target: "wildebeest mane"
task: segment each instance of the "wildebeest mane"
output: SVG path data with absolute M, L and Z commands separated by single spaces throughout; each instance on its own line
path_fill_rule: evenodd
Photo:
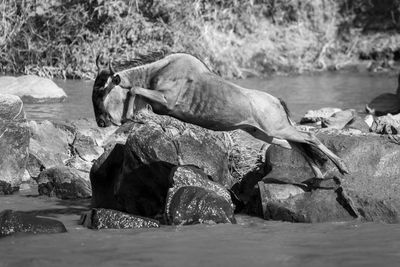
M 285 112 L 288 120 L 290 123 L 290 115 L 291 117 L 290 111 L 286 103 L 283 99 L 279 98 L 278 98 L 280 102 L 280 103 L 284 109 Z
M 115 60 L 113 61 L 112 65 L 116 72 L 143 65 L 155 62 L 156 61 L 164 58 L 169 55 L 180 53 L 186 54 L 190 53 L 182 52 L 174 52 L 170 50 L 167 48 L 162 48 L 161 50 L 157 51 L 151 51 L 147 53 L 135 53 L 135 57 L 131 59 Z M 191 55 L 195 57 L 202 62 L 204 66 L 206 66 L 208 70 L 212 71 L 204 62 L 204 61 L 200 59 L 197 55 L 190 54 Z

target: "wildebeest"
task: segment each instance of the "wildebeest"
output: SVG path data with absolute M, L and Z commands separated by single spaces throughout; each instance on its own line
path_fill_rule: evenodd
M 322 173 L 318 167 L 320 153 L 315 153 L 315 149 L 326 155 L 337 167 L 342 174 L 348 173 L 345 163 L 317 139 L 314 134 L 297 130 L 290 119 L 288 111 L 283 101 L 265 92 L 244 88 L 226 80 L 215 74 L 201 61 L 192 55 L 183 53 L 175 53 L 150 63 L 119 71 L 114 73 L 109 63 L 100 62 L 99 57 L 97 64 L 99 71 L 104 68 L 103 64 L 108 67 L 108 79 L 100 81 L 105 84 L 102 88 L 102 92 L 106 97 L 116 86 L 128 90 L 135 97 L 139 96 L 149 104 L 155 113 L 174 117 L 182 121 L 200 126 L 214 131 L 228 131 L 238 129 L 244 130 L 254 137 L 270 144 L 275 144 L 287 148 L 295 148 L 299 150 L 309 163 L 316 177 L 323 178 Z M 95 115 L 99 126 L 105 126 L 108 124 L 100 121 L 109 119 Z

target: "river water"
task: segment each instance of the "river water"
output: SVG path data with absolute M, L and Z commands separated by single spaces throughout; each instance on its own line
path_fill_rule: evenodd
M 261 219 L 241 215 L 237 215 L 238 225 L 226 225 L 164 226 L 158 229 L 122 230 L 88 230 L 78 225 L 79 214 L 89 208 L 89 201 L 64 201 L 36 196 L 35 191 L 27 191 L 21 190 L 18 194 L 10 196 L 0 196 L 0 210 L 7 209 L 21 210 L 47 217 L 59 219 L 66 225 L 69 233 L 46 235 L 17 235 L 0 239 L 0 266 L 168 266 L 379 266 L 400 266 L 400 226 L 392 224 L 351 222 L 341 223 L 297 224 L 265 221 Z M 244 86 L 267 91 L 274 95 L 283 98 L 287 103 L 296 121 L 308 110 L 324 107 L 354 108 L 362 111 L 366 102 L 378 94 L 385 92 L 394 92 L 396 87 L 396 78 L 392 76 L 361 74 L 323 74 L 311 76 L 276 77 L 266 80 L 249 79 L 236 82 Z M 94 116 L 90 99 L 92 82 L 72 81 L 56 81 L 69 94 L 66 103 L 46 105 L 25 105 L 28 118 L 60 120 Z

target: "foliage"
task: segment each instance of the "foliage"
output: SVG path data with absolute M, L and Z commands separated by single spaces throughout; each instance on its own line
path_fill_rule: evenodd
M 400 2 L 395 0 L 237 0 L 194 0 L 190 1 L 176 0 L 89 0 L 85 1 L 73 0 L 0 0 L 0 71 L 4 73 L 34 73 L 42 76 L 70 78 L 93 78 L 96 70 L 94 62 L 98 52 L 105 51 L 111 54 L 118 60 L 129 59 L 140 53 L 165 49 L 172 51 L 185 51 L 199 56 L 216 71 L 225 76 L 239 77 L 250 73 L 297 72 L 339 68 L 349 62 L 381 58 L 388 54 L 394 55 L 400 51 L 399 33 L 400 25 Z M 387 36 L 389 32 L 394 34 Z

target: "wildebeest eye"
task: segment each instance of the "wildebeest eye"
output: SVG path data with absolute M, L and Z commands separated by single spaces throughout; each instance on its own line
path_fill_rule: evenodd
M 115 74 L 112 79 L 113 84 L 118 85 L 120 84 L 121 80 L 120 76 L 117 74 Z

